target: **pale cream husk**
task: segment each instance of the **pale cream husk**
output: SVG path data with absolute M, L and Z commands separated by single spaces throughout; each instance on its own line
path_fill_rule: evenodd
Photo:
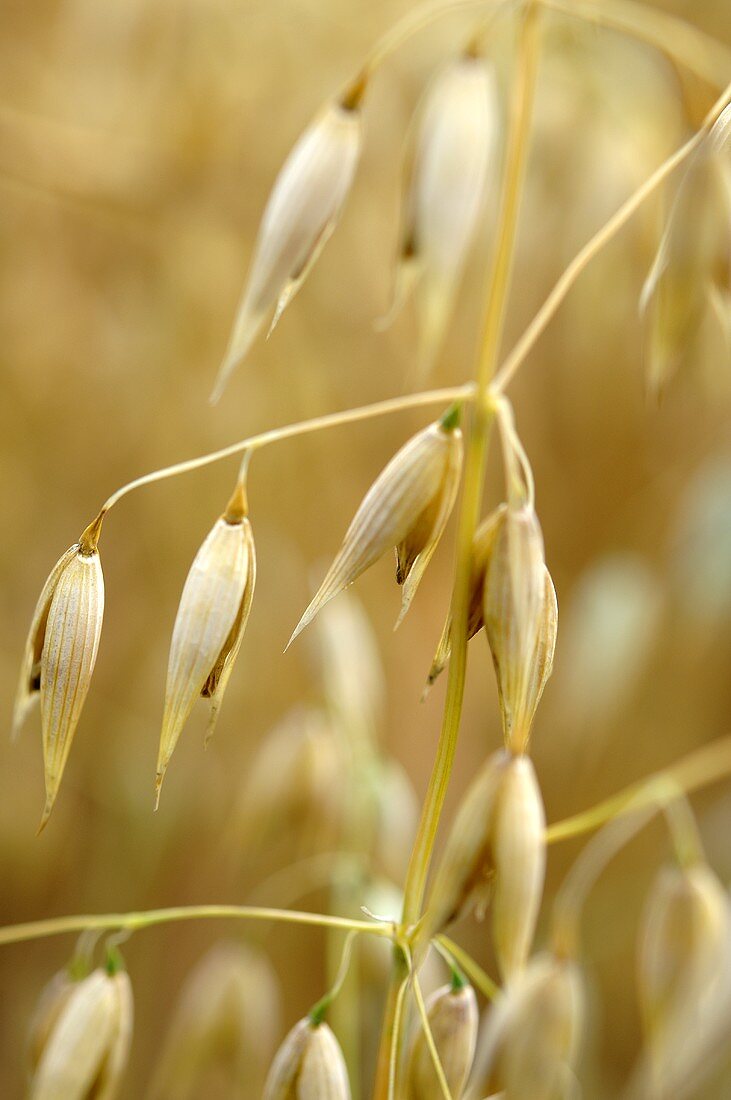
M 428 999 L 426 1005 L 429 1024 L 447 1084 L 454 1100 L 461 1098 L 472 1064 L 475 1052 L 479 1015 L 474 991 L 469 985 L 454 989 L 450 984 L 435 991 Z M 423 1028 L 420 1022 L 411 1050 L 407 1074 L 409 1100 L 443 1100 L 443 1095 Z
M 300 620 L 290 639 L 289 645 L 329 600 L 351 584 L 389 549 L 397 548 L 397 582 L 403 585 L 402 604 L 398 622 L 403 619 L 446 525 L 457 494 L 462 463 L 462 435 L 458 428 L 445 429 L 438 423 L 434 423 L 410 439 L 391 460 L 373 484 L 360 505 L 349 527 L 342 545 L 321 586 Z
M 574 962 L 543 953 L 532 958 L 526 969 L 511 982 L 488 1009 L 479 1037 L 473 1079 L 481 1097 L 487 1091 L 502 1091 L 512 1100 L 559 1100 L 572 1095 L 576 1086 L 575 1069 L 582 1034 L 585 1011 L 584 985 L 580 971 Z
M 360 112 L 337 103 L 327 105 L 295 144 L 278 175 L 264 212 L 247 281 L 239 307 L 232 335 L 215 385 L 213 400 L 217 400 L 235 367 L 243 361 L 266 318 L 274 312 L 272 330 L 284 309 L 302 284 L 335 226 L 352 183 L 360 153 L 362 134 Z
M 90 685 L 98 650 L 104 611 L 104 581 L 98 551 L 85 552 L 76 543 L 59 560 L 45 585 L 35 611 L 25 649 L 15 707 L 14 728 L 17 732 L 36 697 L 40 695 L 46 800 L 40 827 L 44 827 L 52 811 L 75 732 Z
M 232 523 L 222 516 L 216 523 L 198 551 L 186 579 L 174 626 L 169 659 L 164 710 L 157 768 L 156 786 L 158 793 L 174 748 L 196 700 L 201 695 L 211 700 L 211 711 L 207 737 L 211 734 L 225 689 L 241 644 L 253 597 L 256 570 L 253 537 L 248 518 Z
M 643 916 L 638 952 L 638 990 L 646 1035 L 651 1048 L 659 1059 L 677 1055 L 676 1047 L 700 1039 L 709 1010 L 716 997 L 731 959 L 729 952 L 729 903 L 725 890 L 711 869 L 700 863 L 688 868 L 667 867 L 662 869 L 652 886 Z
M 418 110 L 407 155 L 400 250 L 392 316 L 397 312 L 410 290 L 414 288 L 419 324 L 420 361 L 424 370 L 430 366 L 439 350 L 464 264 L 475 237 L 490 180 L 495 178 L 496 146 L 501 121 L 494 75 L 488 63 L 480 57 L 464 56 L 450 63 L 430 85 Z
M 327 1024 L 314 1025 L 306 1018 L 299 1021 L 286 1037 L 274 1060 L 264 1089 L 263 1100 L 350 1100 L 350 1090 L 347 1073 L 342 1053 L 335 1037 Z
M 516 507 L 510 506 L 504 512 L 490 553 L 485 574 L 483 611 L 485 626 L 496 671 L 505 741 L 514 751 L 523 752 L 527 744 L 536 708 L 552 670 L 557 628 L 558 611 L 554 587 L 543 559 L 543 541 L 537 517 L 531 504 Z
M 30 1100 L 114 1100 L 118 1093 L 130 1046 L 133 1015 L 131 988 L 128 976 L 122 972 L 111 975 L 100 968 L 77 984 L 61 1009 L 39 1058 L 29 1091 Z
M 510 980 L 525 966 L 532 944 L 542 897 L 546 858 L 545 817 L 540 789 L 532 762 L 527 756 L 517 756 L 505 767 L 494 812 L 491 844 L 495 873 L 492 907 L 492 925 L 494 948 L 501 974 L 505 980 Z

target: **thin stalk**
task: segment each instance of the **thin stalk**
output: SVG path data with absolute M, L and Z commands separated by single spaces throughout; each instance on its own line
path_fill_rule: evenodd
M 503 392 L 556 313 L 576 281 L 593 258 L 601 252 L 623 227 L 640 207 L 675 170 L 696 150 L 731 97 L 731 84 L 728 84 L 707 115 L 701 128 L 658 167 L 648 178 L 619 208 L 616 212 L 594 235 L 573 259 L 560 277 L 538 312 L 523 333 L 505 360 L 494 380 L 493 391 L 498 394 Z
M 413 986 L 415 999 L 420 1017 L 425 1038 L 444 1100 L 453 1100 L 451 1092 L 445 1075 L 444 1070 L 429 1022 L 428 1015 L 418 977 L 414 976 Z
M 260 920 L 340 929 L 388 937 L 393 935 L 391 926 L 321 914 L 256 907 L 216 905 L 174 907 L 136 912 L 96 915 L 67 916 L 18 924 L 0 928 L 0 946 L 20 942 L 91 929 L 136 931 L 166 923 L 203 919 Z
M 104 517 L 120 500 L 136 489 L 210 465 L 235 455 L 245 453 L 245 466 L 253 452 L 273 443 L 325 429 L 368 419 L 408 409 L 432 405 L 447 404 L 456 400 L 468 401 L 472 398 L 475 388 L 473 384 L 423 392 L 390 399 L 340 412 L 325 415 L 262 432 L 206 454 L 165 467 L 141 476 L 125 484 L 108 497 L 87 531 L 93 528 L 98 541 Z
M 591 808 L 548 827 L 546 831 L 546 840 L 548 844 L 587 834 L 594 831 L 610 820 L 656 802 L 658 789 L 674 784 L 677 789 L 687 795 L 702 787 L 731 775 L 731 737 L 724 737 L 690 754 L 671 766 L 627 787 Z
M 728 79 L 731 71 L 731 52 L 725 45 L 686 21 L 665 11 L 629 0 L 613 0 L 609 4 L 588 3 L 583 0 L 540 0 L 546 8 L 585 22 L 604 26 L 647 43 L 716 87 L 722 87 Z
M 410 976 L 409 961 L 402 947 L 395 943 L 393 951 L 393 962 L 390 982 L 387 994 L 374 1087 L 374 1097 L 386 1100 L 395 1100 L 398 1071 L 401 1061 L 403 1045 L 403 1014 L 404 1000 Z
M 489 390 L 499 351 L 506 306 L 526 159 L 539 54 L 538 8 L 529 2 L 522 22 L 502 191 L 500 226 L 490 275 L 474 405 L 459 520 L 456 573 L 452 601 L 452 644 L 445 707 L 436 757 L 407 874 L 402 921 L 405 926 L 415 925 L 419 919 L 436 835 L 454 758 L 463 702 L 467 646 L 469 583 L 472 545 L 481 506 L 485 460 L 493 411 Z M 395 1049 L 400 1053 L 402 1042 L 394 1016 L 403 975 L 393 968 L 381 1040 L 374 1098 L 380 1100 L 387 1096 L 387 1067 Z
M 538 60 L 538 8 L 532 3 L 526 11 L 521 32 L 502 195 L 500 226 L 488 291 L 471 431 L 467 456 L 458 537 L 456 576 L 452 601 L 452 644 L 444 716 L 438 748 L 406 881 L 403 921 L 407 926 L 419 920 L 432 852 L 452 766 L 461 715 L 466 667 L 469 586 L 472 544 L 480 513 L 488 439 L 495 408 L 490 397 L 490 383 L 497 362 L 505 315 L 527 152 Z

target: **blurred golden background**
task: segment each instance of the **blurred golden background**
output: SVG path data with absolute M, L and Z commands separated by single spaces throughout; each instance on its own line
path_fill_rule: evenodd
M 349 78 L 377 37 L 411 8 L 404 0 L 277 0 L 269 4 L 223 0 L 46 0 L 30 5 L 7 0 L 0 29 L 0 440 L 0 494 L 5 505 L 0 672 L 8 725 L 22 645 L 37 595 L 50 567 L 113 489 L 134 476 L 276 425 L 404 393 L 413 382 L 414 318 L 409 308 L 385 334 L 373 330 L 387 303 L 397 236 L 401 150 L 411 114 L 426 81 L 475 24 L 475 14 L 451 14 L 400 49 L 376 76 L 365 110 L 366 142 L 357 180 L 336 235 L 269 342 L 261 339 L 216 409 L 206 403 L 228 336 L 264 202 L 283 159 L 320 104 Z M 34 714 L 17 745 L 0 741 L 0 865 L 2 924 L 54 915 L 221 901 L 325 907 L 329 895 L 318 885 L 293 898 L 271 874 L 306 855 L 307 841 L 274 831 L 253 853 L 230 823 L 258 745 L 295 704 L 320 702 L 324 682 L 313 639 L 305 636 L 283 656 L 284 645 L 367 487 L 391 455 L 430 415 L 411 411 L 278 444 L 255 456 L 249 497 L 260 568 L 252 615 L 214 739 L 204 754 L 202 708 L 187 727 L 172 762 L 158 814 L 153 814 L 153 783 L 168 647 L 181 587 L 194 553 L 228 498 L 236 460 L 140 490 L 109 515 L 101 545 L 108 600 L 98 664 L 52 821 L 36 840 L 43 788 L 39 719 Z M 537 505 L 561 610 L 556 667 L 535 725 L 534 752 L 550 822 L 582 809 L 638 777 L 731 730 L 731 374 L 719 351 L 679 377 L 658 409 L 644 399 L 637 302 L 658 242 L 664 203 L 653 199 L 584 275 L 510 391 L 536 477 Z M 690 130 L 718 92 L 678 71 L 647 46 L 557 15 L 547 17 L 536 116 L 506 339 L 510 347 L 576 250 Z M 243 936 L 266 947 L 282 984 L 281 1036 L 326 988 L 325 937 L 319 931 L 195 922 L 139 932 L 123 948 L 136 996 L 136 1027 L 124 1097 L 145 1096 L 177 994 L 190 967 L 215 941 Z M 618 1096 L 639 1047 L 634 965 L 638 913 L 668 840 L 658 824 L 616 859 L 592 895 L 583 926 L 593 1015 L 581 1076 L 586 1098 Z M 435 750 L 444 684 L 418 702 L 449 600 L 453 541 L 445 539 L 401 629 L 392 633 L 399 602 L 389 563 L 380 563 L 355 586 L 377 637 L 386 684 L 379 736 L 384 751 L 403 763 L 421 800 Z M 23 1095 L 23 1039 L 39 990 L 73 950 L 70 937 L 0 949 L 0 1096 Z M 447 811 L 450 815 L 476 766 L 500 741 L 492 663 L 483 636 L 472 641 L 463 729 Z M 489 223 L 467 269 L 447 342 L 429 386 L 460 384 L 474 373 Z M 710 860 L 725 882 L 730 878 L 731 785 L 722 783 L 695 799 Z M 659 4 L 731 45 L 727 0 Z M 510 73 L 511 19 L 502 17 L 490 33 L 504 98 Z M 547 902 L 580 846 L 569 842 L 550 851 Z M 468 921 L 459 938 L 490 970 L 488 927 Z M 236 1094 L 222 1077 L 194 1095 L 251 1097 L 254 1067 Z M 486 508 L 498 503 L 501 476 L 496 452 L 491 460 Z M 730 1095 L 728 1076 L 705 1088 L 707 1097 Z M 362 1026 L 378 1027 L 377 992 Z

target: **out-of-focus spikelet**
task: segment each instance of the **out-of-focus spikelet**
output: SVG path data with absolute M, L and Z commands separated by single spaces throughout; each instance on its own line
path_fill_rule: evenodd
M 263 1100 L 350 1100 L 351 1095 L 346 1066 L 338 1043 L 331 1029 L 324 1023 L 314 1024 L 308 1017 L 299 1021 L 286 1037 L 274 1060 L 264 1089 Z
M 98 527 L 96 523 L 91 525 L 57 563 L 45 584 L 35 610 L 25 649 L 15 704 L 13 728 L 16 735 L 35 699 L 40 695 L 46 800 L 39 831 L 45 826 L 53 808 L 75 732 L 89 688 L 98 650 L 104 611 L 104 581 L 96 542 Z
M 224 515 L 217 521 L 197 553 L 186 579 L 174 626 L 169 659 L 164 709 L 156 775 L 156 793 L 158 798 L 167 767 L 181 732 L 198 696 L 210 699 L 211 708 L 206 740 L 211 737 L 226 686 L 239 650 L 251 607 L 256 577 L 256 562 L 252 528 L 247 516 L 243 486 L 238 486 Z
M 509 984 L 487 1011 L 478 1041 L 473 1080 L 484 1092 L 475 1093 L 501 1092 L 510 1100 L 561 1100 L 572 1095 L 575 1087 L 574 1074 L 583 1028 L 585 1009 L 584 985 L 580 971 L 574 962 L 543 953 L 534 957 L 525 969 Z
M 249 273 L 228 347 L 213 391 L 212 400 L 217 401 L 234 369 L 243 361 L 267 317 L 273 313 L 270 332 L 304 281 L 334 229 L 351 186 L 360 154 L 362 135 L 360 104 L 365 85 L 361 82 L 353 85 L 339 101 L 328 104 L 302 135 L 292 150 L 279 173 L 264 212 Z
M 699 863 L 686 868 L 666 867 L 661 870 L 650 892 L 643 917 L 638 954 L 638 991 L 649 1052 L 658 1073 L 665 1074 L 673 1062 L 680 1063 L 681 1050 L 690 1053 L 693 1045 L 701 1046 L 721 993 L 730 988 L 728 969 L 731 962 L 731 922 L 728 896 L 714 873 L 705 864 Z
M 495 79 L 490 64 L 470 51 L 447 65 L 427 89 L 414 121 L 411 140 L 407 150 L 400 249 L 397 265 L 393 306 L 387 320 L 394 316 L 412 289 L 415 295 L 419 327 L 419 360 L 423 373 L 429 369 L 439 351 L 468 252 L 476 234 L 479 219 L 494 166 L 500 116 Z
M 462 435 L 457 425 L 459 410 L 451 409 L 441 420 L 418 433 L 391 460 L 368 491 L 349 527 L 342 545 L 321 586 L 297 625 L 288 644 L 307 626 L 327 602 L 351 584 L 390 548 L 397 547 L 397 582 L 403 586 L 402 605 L 397 626 L 406 613 L 420 581 L 444 530 L 457 494 L 462 464 Z
M 280 1005 L 279 983 L 265 955 L 243 943 L 225 942 L 216 945 L 203 956 L 187 978 L 174 1012 L 152 1088 L 152 1096 L 161 1100 L 191 1100 L 202 1095 L 208 1071 L 224 1069 L 232 1088 L 235 1081 L 246 1081 L 250 1090 L 260 1089 L 279 1029 Z
M 474 1058 L 479 1017 L 475 993 L 471 986 L 459 982 L 444 986 L 433 993 L 427 1000 L 426 1007 L 431 1031 L 445 1077 L 453 1100 L 460 1100 Z M 443 1095 L 423 1028 L 419 1027 L 411 1049 L 407 1074 L 409 1100 L 443 1100 Z
M 31 1100 L 103 1100 L 114 1100 L 118 1093 L 127 1060 L 131 1038 L 133 1015 L 131 986 L 127 974 L 121 970 L 114 974 L 98 969 L 75 985 L 61 1007 L 38 1058 L 29 1093 Z
M 727 107 L 708 136 L 692 157 L 678 186 L 658 251 L 642 290 L 640 309 L 644 327 L 645 369 L 648 388 L 653 396 L 659 396 L 682 364 L 689 358 L 705 317 L 715 315 L 717 302 L 722 301 L 721 314 L 728 309 L 728 298 L 731 286 L 731 161 L 729 154 L 730 112 Z M 719 317 L 726 330 L 729 317 Z

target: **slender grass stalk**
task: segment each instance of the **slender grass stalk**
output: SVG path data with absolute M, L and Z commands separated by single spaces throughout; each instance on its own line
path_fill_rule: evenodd
M 143 911 L 97 915 L 67 916 L 18 924 L 0 928 L 0 946 L 52 936 L 95 929 L 126 930 L 132 932 L 162 924 L 201 919 L 256 920 L 334 928 L 392 938 L 393 926 L 314 913 L 254 907 L 218 905 L 174 907 Z
M 731 736 L 715 741 L 683 758 L 675 764 L 627 787 L 587 810 L 549 826 L 546 831 L 546 839 L 549 844 L 580 836 L 596 830 L 609 821 L 630 812 L 657 802 L 658 790 L 667 790 L 670 783 L 687 795 L 697 789 L 731 775 Z
M 414 976 L 413 986 L 415 999 L 427 1045 L 444 1100 L 453 1100 L 436 1045 L 429 1021 L 427 1011 L 418 977 Z
M 407 874 L 402 921 L 405 926 L 415 925 L 420 916 L 428 872 L 455 753 L 463 701 L 466 665 L 469 586 L 472 542 L 479 518 L 490 424 L 494 415 L 489 386 L 498 358 L 506 307 L 525 167 L 539 52 L 539 7 L 529 2 L 521 25 L 516 76 L 505 165 L 498 236 L 489 280 L 476 390 L 459 521 L 456 574 L 452 600 L 452 647 L 443 720 L 436 757 Z M 403 1040 L 391 1014 L 396 1007 L 396 992 L 403 978 L 394 967 L 380 1047 L 374 1097 L 379 1100 L 387 1096 L 387 1084 L 396 1036 L 396 1059 L 400 1059 Z

